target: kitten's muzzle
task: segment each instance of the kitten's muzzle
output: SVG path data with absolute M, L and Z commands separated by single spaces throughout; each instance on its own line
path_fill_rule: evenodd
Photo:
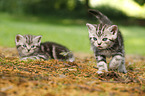
M 97 47 L 98 49 L 102 49 L 103 47 L 99 45 Z

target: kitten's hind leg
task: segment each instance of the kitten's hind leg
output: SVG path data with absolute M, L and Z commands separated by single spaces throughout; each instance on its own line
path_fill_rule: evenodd
M 126 73 L 127 72 L 125 66 L 125 61 L 124 63 L 125 59 L 123 56 L 119 55 L 114 55 L 116 56 L 113 56 L 112 60 L 111 60 L 109 65 L 109 69 L 114 70 L 118 69 L 119 72 Z
M 98 69 L 97 73 L 99 74 L 103 73 L 103 70 L 107 72 L 108 70 L 106 62 L 106 60 L 105 56 L 96 56 L 97 64 Z

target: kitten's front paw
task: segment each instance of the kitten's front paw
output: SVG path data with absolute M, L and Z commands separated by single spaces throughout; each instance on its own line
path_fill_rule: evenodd
M 97 73 L 100 74 L 105 73 L 100 70 L 98 70 Z
M 25 58 L 20 58 L 20 60 L 27 60 L 27 57 L 23 57 Z
M 97 66 L 99 70 L 100 71 L 105 70 L 103 71 L 108 71 L 107 64 L 103 61 L 99 61 L 101 62 L 97 63 Z
M 35 56 L 31 56 L 29 57 L 24 57 L 19 60 L 29 60 L 27 59 L 31 60 L 34 60 L 38 58 Z

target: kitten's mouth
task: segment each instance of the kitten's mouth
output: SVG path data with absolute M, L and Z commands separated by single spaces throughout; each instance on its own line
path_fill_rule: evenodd
M 103 47 L 99 45 L 97 48 L 99 49 L 103 49 Z

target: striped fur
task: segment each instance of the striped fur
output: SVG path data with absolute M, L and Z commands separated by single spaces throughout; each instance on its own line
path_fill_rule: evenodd
M 98 74 L 103 73 L 103 69 L 104 71 L 108 71 L 106 60 L 106 57 L 112 57 L 112 59 L 109 64 L 109 68 L 110 70 L 114 70 L 118 69 L 119 73 L 120 72 L 126 73 L 127 72 L 125 66 L 125 60 L 123 38 L 120 31 L 118 30 L 118 26 L 116 25 L 112 25 L 112 23 L 108 18 L 108 17 L 104 15 L 100 12 L 99 11 L 90 9 L 89 12 L 94 15 L 98 20 L 99 18 L 100 24 L 91 24 L 87 23 L 86 26 L 88 27 L 90 42 L 91 42 L 91 46 L 94 52 L 96 60 L 97 60 L 97 64 L 98 70 L 97 72 Z
M 49 42 L 41 43 L 41 40 L 42 36 L 26 35 L 16 35 L 15 41 L 18 52 L 21 59 L 21 60 L 32 59 L 42 59 L 46 60 L 51 59 L 66 60 L 72 62 L 74 61 L 74 58 L 72 53 L 64 46 L 53 42 Z

